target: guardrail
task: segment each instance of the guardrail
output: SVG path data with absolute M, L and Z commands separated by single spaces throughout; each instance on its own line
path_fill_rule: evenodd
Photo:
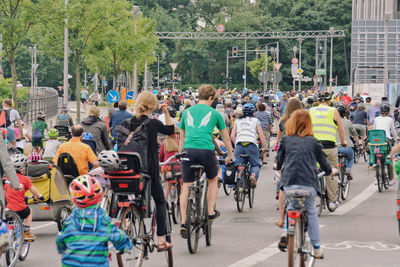
M 40 111 L 45 112 L 46 118 L 50 118 L 58 114 L 58 94 L 56 90 L 52 88 L 46 87 L 39 87 L 37 88 L 31 88 L 29 95 L 29 99 L 22 101 L 16 101 L 15 105 L 15 109 L 17 109 L 25 125 L 30 125 L 35 121 L 37 116 Z

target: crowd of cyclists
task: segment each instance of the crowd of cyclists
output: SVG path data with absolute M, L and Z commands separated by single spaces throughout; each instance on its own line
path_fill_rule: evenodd
M 160 163 L 180 152 L 185 152 L 180 161 L 180 174 L 182 182 L 180 197 L 180 236 L 187 238 L 186 213 L 190 189 L 194 181 L 191 165 L 202 165 L 208 181 L 207 201 L 208 209 L 208 220 L 213 221 L 221 215 L 216 208 L 219 182 L 225 174 L 219 170 L 217 157 L 223 157 L 226 163 L 243 164 L 247 160 L 250 164 L 250 180 L 252 188 L 256 188 L 258 180 L 267 178 L 260 176 L 260 169 L 276 151 L 273 168 L 280 172 L 276 190 L 276 197 L 279 201 L 279 216 L 275 224 L 284 230 L 279 241 L 279 248 L 284 251 L 287 246 L 287 223 L 284 210 L 285 190 L 302 189 L 310 192 L 305 203 L 309 218 L 309 236 L 314 248 L 314 257 L 323 259 L 315 200 L 320 190 L 317 177 L 317 166 L 329 176 L 337 174 L 339 153 L 346 156 L 346 174 L 349 180 L 357 179 L 351 171 L 354 162 L 355 150 L 361 148 L 368 152 L 368 130 L 375 129 L 385 130 L 388 142 L 394 145 L 398 138 L 397 131 L 400 126 L 400 117 L 396 108 L 393 115 L 387 97 L 375 102 L 366 94 L 357 94 L 352 98 L 346 93 L 335 94 L 325 91 L 320 92 L 311 90 L 300 92 L 233 90 L 216 89 L 210 85 L 204 85 L 196 90 L 159 90 L 156 95 L 150 92 L 141 92 L 136 100 L 133 112 L 129 112 L 125 101 L 114 104 L 105 118 L 100 117 L 100 108 L 93 104 L 80 124 L 75 124 L 65 105 L 60 109 L 56 125 L 66 128 L 70 135 L 61 140 L 58 128 L 49 129 L 44 113 L 39 113 L 30 134 L 23 127 L 19 115 L 8 111 L 0 140 L 0 151 L 1 173 L 10 183 L 5 185 L 5 195 L 0 190 L 3 206 L 14 211 L 24 220 L 25 239 L 33 240 L 36 236 L 29 230 L 33 212 L 24 201 L 25 190 L 30 190 L 37 200 L 42 196 L 25 174 L 27 164 L 44 159 L 58 165 L 60 154 L 67 153 L 73 158 L 80 175 L 70 183 L 71 197 L 76 206 L 57 238 L 57 247 L 62 256 L 63 266 L 85 266 L 89 263 L 108 267 L 108 240 L 119 250 L 130 249 L 132 244 L 123 231 L 117 228 L 98 205 L 103 197 L 102 185 L 91 175 L 91 171 L 111 172 L 120 166 L 118 151 L 133 150 L 129 144 L 134 134 L 145 126 L 147 130 L 145 153 L 139 151 L 145 172 L 150 178 L 151 192 L 156 208 L 158 251 L 165 251 L 173 247 L 172 243 L 166 241 L 167 202 L 169 197 L 169 184 L 164 182 L 169 168 L 160 169 Z M 334 212 L 339 206 L 337 194 L 337 179 L 327 179 L 328 207 L 330 212 Z M 20 141 L 32 143 L 33 150 L 29 157 L 25 156 L 24 145 L 16 146 Z M 10 109 L 12 105 L 9 100 L 4 100 L 3 109 Z M 8 156 L 13 146 L 19 149 L 19 153 Z M 392 158 L 400 148 L 398 144 L 388 157 Z M 6 242 L 1 239 L 0 249 L 6 247 Z M 122 128 L 128 131 L 124 136 Z M 243 153 L 249 158 L 242 158 Z M 390 177 L 392 183 L 393 172 Z

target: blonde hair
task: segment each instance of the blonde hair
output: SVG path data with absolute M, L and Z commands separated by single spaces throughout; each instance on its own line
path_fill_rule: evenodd
M 158 102 L 157 99 L 153 93 L 146 91 L 141 93 L 140 93 L 136 101 L 135 109 L 136 111 L 136 117 L 139 118 L 143 115 L 145 115 L 154 111 L 157 106 Z
M 100 115 L 100 111 L 98 107 L 96 106 L 92 106 L 89 111 L 89 117 L 99 117 Z
M 165 146 L 165 151 L 168 152 L 178 152 L 179 150 L 178 143 L 174 135 L 169 135 L 164 142 Z

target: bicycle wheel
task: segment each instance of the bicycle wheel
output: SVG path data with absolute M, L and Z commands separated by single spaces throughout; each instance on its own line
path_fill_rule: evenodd
M 316 204 L 318 213 L 318 217 L 320 217 L 324 208 L 325 202 L 325 191 L 324 182 L 324 178 L 320 178 L 322 179 L 319 179 L 321 194 L 316 196 Z
M 380 166 L 382 166 L 380 163 L 376 165 L 376 175 L 378 190 L 380 192 L 382 192 L 383 187 L 382 180 L 382 176 L 381 171 L 382 167 Z
M 23 225 L 21 220 L 19 216 L 15 213 L 9 210 L 6 210 L 5 215 L 6 220 L 8 229 L 8 234 L 11 241 L 9 249 L 5 252 L 6 262 L 8 266 L 15 266 L 18 261 L 22 248 L 24 240 L 23 232 Z
M 358 148 L 355 148 L 354 159 L 354 163 L 358 163 L 360 158 L 360 152 Z
M 22 247 L 21 252 L 19 256 L 19 259 L 20 261 L 24 261 L 26 258 L 29 252 L 30 247 L 30 243 L 28 242 L 24 242 Z
M 63 226 L 63 224 L 70 214 L 71 212 L 69 208 L 65 206 L 59 209 L 61 210 L 58 211 L 56 220 L 58 231 L 61 231 Z
M 383 182 L 383 185 L 386 190 L 389 188 L 389 183 L 390 175 L 392 172 L 393 174 L 392 165 L 385 165 L 387 164 L 383 165 L 386 167 L 385 174 Z
M 231 185 L 228 185 L 224 183 L 223 182 L 223 187 L 225 195 L 228 196 L 230 195 L 232 191 L 232 187 L 229 186 Z
M 208 220 L 208 208 L 207 203 L 208 205 L 207 199 L 205 199 L 204 208 L 204 216 L 203 229 L 205 237 L 206 242 L 206 246 L 210 246 L 211 245 L 212 235 L 212 221 Z
M 248 192 L 249 204 L 249 208 L 253 208 L 254 206 L 254 198 L 255 188 L 251 188 L 249 184 L 248 186 Z
M 294 234 L 289 234 L 288 237 L 288 266 L 291 267 L 298 267 L 302 266 L 301 263 L 302 260 L 300 255 L 302 250 L 302 246 L 303 234 L 301 224 L 301 219 L 299 218 L 300 219 L 296 219 L 295 229 Z
M 124 231 L 127 235 L 130 240 L 131 240 L 133 247 L 130 251 L 124 253 L 122 256 L 124 262 L 129 263 L 129 266 L 139 267 L 142 265 L 146 247 L 144 242 L 143 237 L 145 233 L 145 226 L 143 220 L 141 219 L 141 215 L 138 209 L 134 206 L 131 205 L 125 209 L 122 216 L 121 220 L 120 229 Z
M 344 175 L 342 180 L 341 181 L 341 197 L 343 201 L 347 199 L 349 192 L 350 185 L 350 181 L 348 179 L 347 175 Z
M 170 248 L 166 251 L 165 252 L 166 259 L 168 266 L 169 267 L 173 267 L 173 253 L 172 248 Z M 167 224 L 167 234 L 165 237 L 167 242 L 170 243 L 171 243 L 171 238 L 172 228 L 171 219 L 168 215 Z
M 236 184 L 236 199 L 237 209 L 240 213 L 243 209 L 245 200 L 245 192 L 246 188 L 245 183 L 242 178 L 238 178 Z
M 188 203 L 187 212 L 187 221 L 186 225 L 187 233 L 187 243 L 189 252 L 192 254 L 196 253 L 198 245 L 199 238 L 200 232 L 199 222 L 200 218 L 200 214 L 201 212 L 198 203 L 200 202 L 198 201 L 195 202 L 193 199 L 190 199 Z

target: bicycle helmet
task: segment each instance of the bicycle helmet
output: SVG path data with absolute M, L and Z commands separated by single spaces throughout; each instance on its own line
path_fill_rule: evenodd
M 98 156 L 98 162 L 101 167 L 107 172 L 111 172 L 119 169 L 121 164 L 121 162 L 117 153 L 118 152 L 116 152 L 112 150 L 104 150 L 103 152 L 102 150 Z
M 176 118 L 177 112 L 178 111 L 174 108 L 169 108 L 168 111 L 171 117 L 172 118 Z
M 346 114 L 348 110 L 347 109 L 346 105 L 343 103 L 341 102 L 336 105 L 336 109 L 337 109 L 341 117 L 345 117 Z
M 244 115 L 252 115 L 254 113 L 255 109 L 254 105 L 250 103 L 246 103 L 243 107 L 243 111 L 242 109 Z
M 93 135 L 89 132 L 84 132 L 82 136 L 82 140 L 94 140 L 94 139 Z
M 358 109 L 362 109 L 361 108 L 365 109 L 365 104 L 362 102 L 360 102 L 357 106 Z
M 59 131 L 57 129 L 53 128 L 51 129 L 50 129 L 48 133 L 48 137 L 54 139 L 58 138 L 59 134 Z
M 307 104 L 312 105 L 315 101 L 315 100 L 313 96 L 309 96 L 307 99 Z
M 65 106 L 64 105 L 61 109 L 62 112 L 67 112 L 70 110 Z
M 12 162 L 16 171 L 21 171 L 25 169 L 27 165 L 28 160 L 27 157 L 22 154 L 15 154 L 11 156 L 10 159 Z
M 46 116 L 44 113 L 45 112 L 39 112 L 36 118 L 36 119 L 41 120 L 45 120 Z
M 36 162 L 41 160 L 41 156 L 36 152 L 33 152 L 29 155 L 28 160 L 28 161 L 32 162 Z
M 380 112 L 383 113 L 389 113 L 390 111 L 390 105 L 387 103 L 382 103 L 380 106 Z
M 332 97 L 331 93 L 330 92 L 322 91 L 324 92 L 320 92 L 318 95 L 318 100 L 322 102 L 330 101 Z
M 70 193 L 71 193 L 71 197 L 76 206 L 83 208 L 89 207 L 98 204 L 102 200 L 103 196 L 103 190 L 99 182 L 95 178 L 87 174 L 79 176 L 72 181 L 69 187 Z

